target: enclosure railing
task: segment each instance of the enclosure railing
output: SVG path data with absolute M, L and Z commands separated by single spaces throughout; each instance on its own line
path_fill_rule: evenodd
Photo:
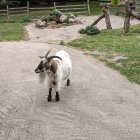
M 54 3 L 54 8 L 57 9 L 62 12 L 69 13 L 76 13 L 74 14 L 80 13 L 78 14 L 82 13 L 86 13 L 90 14 L 90 11 L 89 0 L 87 0 L 87 3 L 76 5 L 71 5 L 57 6 L 55 1 Z
M 89 0 L 86 1 L 88 2 L 84 4 L 74 5 L 68 5 L 60 6 L 56 6 L 56 4 L 54 1 L 54 6 L 52 7 L 30 7 L 30 5 L 28 1 L 27 2 L 27 6 L 23 7 L 18 7 L 12 8 L 7 5 L 7 8 L 2 10 L 0 10 L 0 13 L 3 14 L 7 14 L 7 18 L 9 19 L 10 15 L 13 14 L 26 13 L 27 15 L 28 16 L 29 16 L 29 12 L 33 10 L 50 10 L 56 8 L 63 12 L 68 13 L 68 12 L 75 13 L 84 13 L 88 12 L 86 13 L 90 14 L 90 11 Z

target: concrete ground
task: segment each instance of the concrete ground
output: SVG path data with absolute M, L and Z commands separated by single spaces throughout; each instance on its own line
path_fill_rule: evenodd
M 55 43 L 55 33 L 53 37 L 48 39 L 47 36 L 52 35 L 53 31 L 51 33 L 46 29 L 42 30 L 34 28 L 32 24 L 27 27 L 30 39 L 29 41 L 13 42 L 0 42 L 0 62 L 1 66 L 0 71 L 0 140 L 140 140 L 140 86 L 130 82 L 124 77 L 117 72 L 107 67 L 102 63 L 95 59 L 83 54 L 83 52 L 71 48 L 61 47 Z M 73 72 L 70 87 L 66 87 L 64 81 L 60 95 L 60 102 L 55 102 L 54 98 L 55 94 L 53 92 L 53 101 L 48 103 L 47 100 L 48 90 L 45 83 L 43 86 L 38 83 L 38 76 L 34 71 L 40 60 L 38 56 L 45 54 L 50 48 L 54 48 L 50 54 L 54 54 L 57 50 L 64 49 L 70 54 L 73 64 Z M 70 32 L 71 27 L 61 28 L 61 30 L 65 29 Z M 56 39 L 56 42 L 62 40 L 67 37 Z M 44 43 L 51 41 L 53 44 Z M 75 25 L 77 31 L 79 25 Z M 66 34 L 66 32 L 61 32 L 61 34 Z M 35 34 L 40 32 L 43 34 Z M 56 31 L 60 29 L 56 29 Z

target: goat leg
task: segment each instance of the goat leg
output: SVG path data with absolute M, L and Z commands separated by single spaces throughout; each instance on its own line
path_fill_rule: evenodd
M 71 85 L 70 84 L 70 79 L 68 79 L 67 82 L 67 86 Z
M 48 101 L 49 103 L 52 99 L 52 94 L 51 96 L 52 88 L 49 89 Z
M 57 91 L 56 94 L 55 98 L 57 102 L 60 100 L 59 93 Z

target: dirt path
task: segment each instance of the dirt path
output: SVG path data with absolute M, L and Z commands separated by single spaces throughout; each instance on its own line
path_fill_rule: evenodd
M 31 40 L 27 42 L 0 42 L 0 65 L 1 63 L 0 75 L 0 140 L 140 140 L 140 85 L 130 83 L 126 78 L 122 76 L 117 72 L 105 66 L 97 60 L 85 55 L 81 52 L 71 48 L 63 47 L 71 56 L 73 63 L 73 73 L 71 81 L 72 85 L 69 87 L 65 87 L 65 83 L 63 83 L 63 87 L 61 93 L 60 92 L 61 101 L 57 103 L 54 101 L 50 103 L 47 102 L 47 97 L 48 91 L 46 85 L 42 85 L 38 84 L 38 76 L 33 72 L 39 60 L 38 55 L 44 55 L 49 48 L 53 48 L 52 55 L 58 50 L 63 49 L 58 45 L 36 42 L 31 36 Z
M 50 43 L 59 44 L 61 40 L 67 42 L 80 37 L 80 33 L 79 35 L 78 30 L 87 26 L 88 25 L 92 24 L 94 20 L 95 20 L 99 17 L 97 16 L 86 16 L 88 17 L 83 16 L 79 16 L 78 18 L 83 24 L 76 25 L 72 26 L 68 26 L 63 28 L 59 28 L 54 30 L 55 29 L 42 29 L 34 28 L 34 24 L 30 24 L 27 28 L 27 29 L 29 32 L 30 40 L 31 42 L 35 42 Z M 123 27 L 124 22 L 124 18 L 122 17 L 112 15 L 110 18 L 113 29 L 119 28 Z M 102 29 L 106 29 L 106 27 L 104 19 L 97 24 L 97 26 L 100 30 Z M 132 20 L 131 21 L 131 25 L 138 24 L 140 23 L 138 20 L 134 19 Z

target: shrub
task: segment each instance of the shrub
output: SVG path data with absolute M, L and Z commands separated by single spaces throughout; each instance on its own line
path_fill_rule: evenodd
M 60 45 L 64 46 L 65 44 L 66 43 L 62 40 L 61 40 L 59 45 Z
M 98 28 L 95 26 L 89 25 L 91 26 L 86 26 L 85 29 L 80 29 L 78 32 L 81 34 L 85 34 L 92 30 L 93 30 Z

